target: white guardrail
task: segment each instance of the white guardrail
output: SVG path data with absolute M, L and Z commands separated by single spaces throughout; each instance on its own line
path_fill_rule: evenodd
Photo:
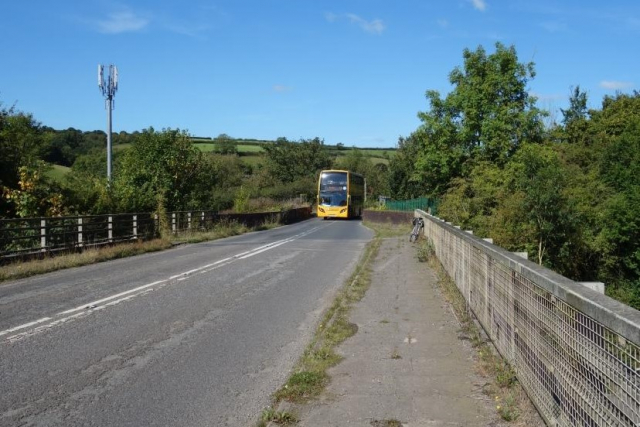
M 437 257 L 466 300 L 470 308 L 501 355 L 510 363 L 523 387 L 549 426 L 640 426 L 640 312 L 606 296 L 457 228 L 418 209 L 414 214 L 425 219 L 424 235 L 433 245 Z

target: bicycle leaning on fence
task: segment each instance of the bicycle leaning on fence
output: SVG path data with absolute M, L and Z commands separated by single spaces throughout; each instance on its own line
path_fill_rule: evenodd
M 413 219 L 412 224 L 413 224 L 413 228 L 410 237 L 410 242 L 414 242 L 418 240 L 420 232 L 424 227 L 424 222 L 423 218 L 419 217 Z

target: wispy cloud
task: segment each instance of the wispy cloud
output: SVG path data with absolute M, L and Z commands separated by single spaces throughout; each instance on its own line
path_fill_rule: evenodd
M 273 86 L 273 91 L 280 93 L 288 92 L 292 90 L 292 88 L 288 86 L 277 84 Z
M 600 87 L 611 90 L 620 90 L 632 88 L 634 84 L 630 82 L 616 81 L 610 81 L 604 80 L 600 82 Z
M 485 11 L 487 6 L 485 1 L 483 0 L 469 0 L 475 9 L 479 10 L 480 11 Z
M 149 25 L 149 19 L 141 17 L 129 10 L 122 11 L 109 14 L 107 19 L 98 21 L 97 23 L 98 31 L 107 34 L 118 34 L 128 32 L 135 32 L 143 30 Z
M 381 34 L 386 28 L 383 22 L 379 19 L 375 19 L 371 21 L 368 21 L 354 14 L 347 14 L 347 17 L 350 19 L 351 23 L 358 25 L 362 29 L 367 32 L 374 34 Z
M 448 20 L 444 19 L 439 19 L 438 18 L 437 23 L 441 28 L 446 28 L 450 25 L 449 24 Z
M 335 14 L 330 12 L 326 12 L 325 15 L 325 19 L 329 22 L 335 22 L 338 18 L 339 17 Z
M 328 22 L 332 23 L 336 22 L 342 18 L 348 19 L 351 23 L 358 26 L 363 30 L 368 33 L 380 35 L 387 28 L 381 19 L 374 19 L 369 21 L 355 14 L 336 15 L 336 14 L 329 12 L 325 13 L 325 18 Z

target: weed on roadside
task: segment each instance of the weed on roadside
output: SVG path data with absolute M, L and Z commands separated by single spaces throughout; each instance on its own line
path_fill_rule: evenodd
M 502 419 L 506 421 L 514 421 L 518 419 L 520 415 L 520 413 L 516 399 L 513 393 L 507 393 L 502 399 L 498 399 L 497 402 L 496 408 Z
M 417 253 L 417 257 L 420 262 L 426 262 L 435 256 L 435 248 L 431 240 L 432 239 L 428 239 L 422 240 L 422 243 L 418 246 Z
M 258 423 L 258 427 L 263 427 L 267 425 L 267 423 L 272 422 L 276 424 L 284 425 L 288 425 L 297 423 L 297 417 L 293 414 L 289 412 L 285 411 L 277 411 L 271 407 L 267 407 L 262 411 L 260 422 Z
M 2 267 L 0 270 L 0 281 L 10 280 L 14 280 L 63 269 L 77 267 L 100 262 L 168 249 L 172 246 L 171 242 L 163 239 L 155 239 L 150 241 L 139 241 L 131 243 L 125 243 L 93 249 L 88 249 L 78 253 L 73 253 L 48 257 L 43 259 L 10 264 Z
M 328 381 L 328 376 L 326 372 L 314 371 L 301 371 L 293 374 L 286 383 L 275 395 L 277 400 L 285 400 L 293 402 L 303 402 L 310 398 L 318 395 L 322 390 Z
M 391 419 L 387 420 L 372 420 L 370 424 L 374 427 L 402 427 L 402 423 L 399 421 L 395 419 Z

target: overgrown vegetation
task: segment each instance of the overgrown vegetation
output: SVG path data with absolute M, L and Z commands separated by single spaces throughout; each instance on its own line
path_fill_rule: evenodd
M 491 237 L 497 245 L 511 251 L 527 251 L 530 259 L 574 280 L 605 282 L 607 294 L 637 308 L 640 302 L 640 92 L 604 97 L 600 109 L 588 108 L 586 93 L 577 86 L 570 92 L 568 109 L 561 111 L 562 119 L 558 123 L 549 118 L 549 113 L 538 108 L 527 87 L 536 74 L 533 63 L 520 63 L 515 48 L 497 43 L 492 54 L 480 46 L 475 50 L 464 49 L 462 66 L 454 68 L 449 77 L 453 90 L 443 98 L 437 91 L 427 91 L 429 110 L 418 114 L 423 124 L 409 136 L 400 139 L 398 150 L 389 166 L 389 182 L 392 197 L 407 198 L 423 195 L 440 199 L 437 215 L 482 237 Z
M 78 253 L 59 255 L 36 260 L 6 265 L 0 269 L 0 281 L 13 280 L 63 269 L 77 267 L 104 261 L 127 257 L 145 253 L 159 251 L 167 249 L 171 247 L 172 243 L 165 239 L 156 239 L 151 241 L 130 243 L 125 243 L 93 249 L 88 249 Z
M 277 411 L 270 407 L 263 409 L 260 420 L 257 427 L 262 427 L 267 425 L 267 423 L 272 422 L 276 424 L 282 425 L 286 425 L 295 424 L 297 421 L 297 417 L 293 414 L 289 412 L 285 411 Z

